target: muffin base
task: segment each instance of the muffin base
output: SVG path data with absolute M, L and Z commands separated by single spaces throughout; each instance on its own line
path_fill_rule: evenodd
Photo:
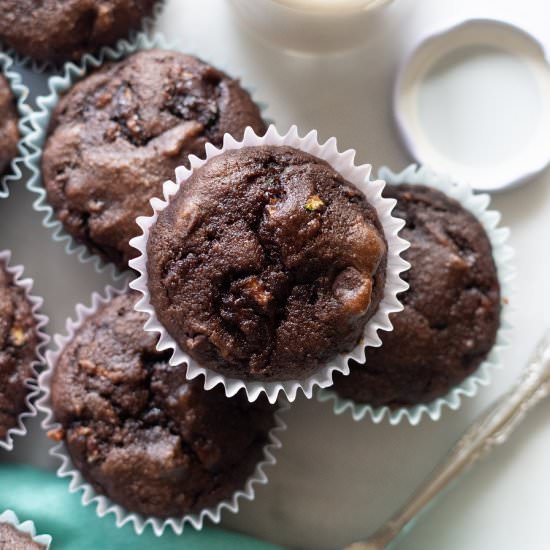
M 4 265 L 6 270 L 13 278 L 14 284 L 20 287 L 24 290 L 26 298 L 32 306 L 32 312 L 35 319 L 38 339 L 38 344 L 35 349 L 36 360 L 32 364 L 32 368 L 34 375 L 33 379 L 29 380 L 27 384 L 29 391 L 26 397 L 26 404 L 27 410 L 19 415 L 17 426 L 8 430 L 6 438 L 0 441 L 0 448 L 9 451 L 13 449 L 14 443 L 13 438 L 16 436 L 23 436 L 27 434 L 26 419 L 37 416 L 37 411 L 35 405 L 39 392 L 36 381 L 38 377 L 38 367 L 44 363 L 44 349 L 47 345 L 49 341 L 49 337 L 44 330 L 49 321 L 48 317 L 40 313 L 43 305 L 43 298 L 32 295 L 32 290 L 34 282 L 31 278 L 23 278 L 24 267 L 19 265 L 14 266 L 10 266 L 11 254 L 11 250 L 0 251 L 0 262 Z
M 57 72 L 63 67 L 65 63 L 75 63 L 69 60 L 59 64 L 49 61 L 38 61 L 28 56 L 22 55 L 12 48 L 0 43 L 0 50 L 11 57 L 16 63 L 39 74 Z M 152 34 L 158 18 L 163 12 L 167 0 L 157 0 L 153 8 L 153 14 L 143 17 L 141 24 L 139 28 L 131 30 L 126 37 L 122 37 L 114 44 L 110 46 L 104 46 L 103 48 L 117 48 L 120 41 L 126 41 L 133 42 L 140 33 Z M 93 53 L 85 53 L 82 57 L 97 55 Z M 101 48 L 96 51 L 100 52 Z
M 18 146 L 18 156 L 12 160 L 7 171 L 0 175 L 0 199 L 8 197 L 9 193 L 9 185 L 21 179 L 22 174 L 21 167 L 27 154 L 27 149 L 25 144 L 32 130 L 30 122 L 30 117 L 32 110 L 26 103 L 29 93 L 29 88 L 23 85 L 21 75 L 13 70 L 14 61 L 11 57 L 4 53 L 0 52 L 0 71 L 6 79 L 16 100 L 18 113 L 20 118 L 19 123 L 20 140 Z
M 512 326 L 509 321 L 511 309 L 510 300 L 513 294 L 512 282 L 515 275 L 515 270 L 512 264 L 513 251 L 507 243 L 510 231 L 506 228 L 498 227 L 501 215 L 495 211 L 488 210 L 490 199 L 487 194 L 475 194 L 467 183 L 455 181 L 451 178 L 436 174 L 427 168 L 411 165 L 399 173 L 395 173 L 385 166 L 378 172 L 388 183 L 398 185 L 404 183 L 426 185 L 442 192 L 456 200 L 479 220 L 486 232 L 492 247 L 501 291 L 501 316 L 495 344 L 488 356 L 481 364 L 476 371 L 445 395 L 427 404 L 421 404 L 411 407 L 401 407 L 393 409 L 387 406 L 375 407 L 345 399 L 332 390 L 322 390 L 317 393 L 318 401 L 331 403 L 334 413 L 338 415 L 349 412 L 357 422 L 367 417 L 377 424 L 387 420 L 392 425 L 397 425 L 404 419 L 412 425 L 418 425 L 425 416 L 437 422 L 441 417 L 444 409 L 457 410 L 461 405 L 463 397 L 472 397 L 476 395 L 480 386 L 487 386 L 490 382 L 492 369 L 500 367 L 500 352 L 508 343 L 508 333 Z
M 129 511 L 113 502 L 105 496 L 97 494 L 95 490 L 74 467 L 67 448 L 64 442 L 56 445 L 50 449 L 49 454 L 61 462 L 56 475 L 61 478 L 70 477 L 69 493 L 82 492 L 81 502 L 83 506 L 95 505 L 97 517 L 102 517 L 114 513 L 117 528 L 131 522 L 136 533 L 141 534 L 149 525 L 157 536 L 161 536 L 165 529 L 170 528 L 178 535 L 183 532 L 186 524 L 190 524 L 195 530 L 200 530 L 207 519 L 214 523 L 219 523 L 224 509 L 237 514 L 241 500 L 254 500 L 256 485 L 265 485 L 268 481 L 264 468 L 277 464 L 273 452 L 282 447 L 279 435 L 287 427 L 282 417 L 288 408 L 282 405 L 274 415 L 275 421 L 274 427 L 268 433 L 268 442 L 263 448 L 263 460 L 257 464 L 255 470 L 240 490 L 234 493 L 232 497 L 198 513 L 165 519 L 153 517 L 146 517 Z M 79 303 L 76 307 L 76 315 L 74 319 L 67 319 L 65 333 L 56 335 L 54 339 L 56 345 L 55 349 L 46 351 L 46 369 L 39 377 L 39 388 L 42 394 L 37 403 L 37 408 L 47 416 L 42 422 L 42 428 L 47 431 L 60 429 L 60 424 L 56 422 L 52 408 L 50 389 L 54 369 L 58 359 L 65 346 L 72 340 L 82 324 L 115 296 L 126 293 L 128 286 L 117 289 L 111 286 L 106 287 L 102 294 L 93 293 L 89 307 Z
M 53 538 L 49 535 L 37 535 L 34 523 L 30 520 L 20 522 L 16 514 L 10 509 L 0 513 L 0 524 L 6 524 L 11 526 L 18 531 L 28 536 L 30 540 L 39 545 L 43 546 L 45 550 L 49 550 Z
M 160 336 L 157 350 L 172 350 L 171 365 L 178 365 L 184 362 L 188 365 L 186 377 L 190 380 L 202 375 L 205 379 L 204 389 L 209 390 L 220 383 L 229 398 L 244 388 L 250 402 L 255 400 L 264 392 L 271 403 L 275 403 L 280 393 L 285 394 L 289 401 L 295 400 L 300 389 L 307 398 L 311 398 L 315 387 L 327 387 L 331 385 L 334 371 L 349 374 L 348 360 L 353 359 L 360 362 L 365 360 L 365 346 L 381 346 L 378 330 L 393 330 L 389 314 L 403 310 L 397 295 L 409 287 L 399 275 L 410 266 L 400 255 L 409 245 L 397 235 L 405 222 L 390 215 L 397 201 L 381 197 L 385 182 L 380 180 L 370 180 L 371 165 L 354 165 L 355 150 L 350 150 L 340 153 L 337 148 L 336 139 L 332 138 L 323 144 L 319 143 L 315 129 L 303 137 L 299 137 L 297 127 L 293 126 L 282 136 L 272 124 L 263 137 L 257 136 L 249 126 L 245 131 L 243 140 L 239 142 L 229 135 L 225 135 L 222 148 L 218 149 L 211 144 L 206 144 L 206 158 L 202 160 L 192 154 L 189 158 L 191 168 L 179 167 L 176 171 L 177 184 L 169 181 L 164 184 L 164 199 L 151 199 L 154 215 L 147 217 L 140 217 L 136 220 L 144 234 L 129 242 L 142 254 L 129 263 L 141 275 L 129 285 L 144 296 L 136 305 L 136 310 L 148 314 L 149 318 L 145 325 L 145 331 L 158 332 Z M 228 377 L 202 366 L 182 350 L 159 322 L 149 298 L 147 264 L 147 243 L 149 232 L 160 212 L 169 204 L 170 200 L 193 171 L 207 163 L 209 159 L 220 155 L 229 150 L 261 145 L 288 146 L 307 152 L 326 161 L 349 182 L 365 194 L 368 202 L 375 208 L 387 242 L 387 262 L 384 294 L 377 310 L 365 325 L 361 339 L 351 352 L 339 354 L 314 374 L 302 380 L 275 381 L 271 382 L 251 381 Z

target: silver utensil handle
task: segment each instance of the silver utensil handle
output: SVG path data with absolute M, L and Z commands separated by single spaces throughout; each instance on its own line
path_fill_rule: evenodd
M 426 482 L 419 487 L 412 497 L 387 523 L 365 542 L 359 542 L 350 546 L 345 550 L 384 550 L 403 531 L 407 529 L 415 518 L 437 495 L 463 472 L 489 453 L 496 446 L 505 442 L 531 409 L 550 393 L 550 331 L 540 342 L 533 357 L 511 389 L 499 399 L 469 427 L 442 462 L 432 473 Z

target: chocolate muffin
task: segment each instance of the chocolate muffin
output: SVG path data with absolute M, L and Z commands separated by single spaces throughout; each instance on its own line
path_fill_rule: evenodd
M 290 147 L 262 146 L 230 151 L 210 160 L 187 180 L 151 229 L 147 246 L 150 300 L 160 322 L 181 347 L 201 365 L 230 376 L 248 380 L 297 380 L 309 376 L 337 354 L 351 350 L 360 341 L 366 323 L 376 310 L 384 290 L 387 246 L 376 212 L 362 193 L 321 159 Z
M 29 392 L 26 382 L 33 377 L 33 362 L 37 360 L 36 349 L 39 342 L 36 324 L 32 309 L 32 305 L 26 297 L 25 290 L 15 284 L 13 276 L 7 272 L 4 263 L 0 259 L 0 441 L 5 440 L 10 429 L 17 427 L 19 415 L 27 410 L 26 399 Z
M 19 139 L 18 122 L 18 116 L 16 106 L 16 102 L 10 87 L 4 76 L 0 73 L 0 177 L 8 171 L 10 163 L 17 154 L 17 147 Z
M 336 376 L 334 388 L 341 396 L 378 407 L 386 405 L 392 408 L 430 402 L 436 398 L 442 396 L 476 370 L 494 345 L 500 319 L 500 288 L 490 243 L 483 228 L 476 218 L 457 202 L 438 191 L 424 186 L 403 184 L 398 186 L 387 186 L 384 195 L 398 200 L 394 215 L 405 220 L 407 224 L 400 235 L 412 244 L 404 256 L 412 266 L 403 276 L 410 284 L 410 289 L 400 295 L 405 310 L 390 316 L 395 330 L 382 334 L 383 345 L 379 348 L 367 348 L 365 365 L 352 362 L 350 376 Z
M 7 523 L 0 523 L 0 549 L 11 550 L 45 550 L 46 546 L 33 541 L 31 536 L 27 533 L 21 532 L 12 525 Z
M 259 134 L 266 130 L 258 109 L 236 80 L 195 58 L 176 52 L 156 50 L 138 52 L 123 61 L 107 65 L 78 83 L 62 98 L 52 115 L 48 137 L 43 154 L 43 179 L 49 201 L 68 233 L 91 250 L 123 268 L 136 253 L 127 242 L 141 232 L 135 221 L 138 216 L 150 213 L 149 199 L 161 195 L 163 182 L 173 178 L 176 166 L 188 165 L 188 154 L 204 155 L 204 146 L 208 141 L 220 146 L 226 132 L 240 139 L 249 124 Z
M 199 383 L 185 381 L 185 366 L 169 366 L 169 353 L 156 351 L 154 334 L 143 332 L 144 315 L 134 311 L 135 294 L 118 296 L 85 321 L 58 359 L 51 386 L 52 409 L 62 429 L 49 434 L 53 439 L 64 439 L 75 466 L 96 491 L 130 511 L 161 518 L 181 516 L 214 506 L 243 487 L 263 455 L 263 447 L 268 441 L 268 431 L 274 424 L 273 410 L 265 403 L 249 404 L 242 395 L 227 400 L 221 387 L 205 392 Z
M 19 54 L 30 57 L 41 62 L 61 63 L 69 60 L 78 61 L 83 54 L 95 52 L 104 46 L 114 45 L 118 39 L 127 37 L 130 31 L 140 29 L 143 17 L 152 15 L 156 0 L 40 0 L 0 0 L 0 41 L 16 50 Z

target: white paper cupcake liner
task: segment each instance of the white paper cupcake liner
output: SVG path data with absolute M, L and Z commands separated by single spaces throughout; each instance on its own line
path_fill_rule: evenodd
M 0 50 L 11 57 L 18 65 L 32 70 L 36 73 L 55 73 L 61 71 L 64 65 L 45 61 L 37 61 L 28 56 L 21 55 L 11 47 L 4 46 L 0 42 Z M 127 37 L 119 39 L 112 47 L 118 48 L 120 43 L 126 41 L 133 42 L 140 33 L 146 33 L 151 34 L 166 4 L 166 0 L 158 0 L 155 4 L 152 15 L 144 17 L 138 29 L 130 31 Z
M 143 231 L 142 235 L 131 240 L 130 244 L 140 251 L 140 255 L 129 263 L 139 273 L 139 277 L 129 285 L 144 295 L 136 305 L 136 310 L 147 313 L 149 317 L 144 329 L 159 334 L 158 350 L 173 350 L 170 362 L 173 366 L 186 362 L 188 379 L 205 376 L 204 388 L 208 390 L 219 384 L 224 386 L 227 397 L 235 395 L 240 389 L 244 389 L 250 401 L 256 400 L 263 392 L 273 404 L 281 392 L 291 401 L 295 400 L 299 389 L 310 399 L 315 387 L 326 387 L 331 385 L 334 372 L 349 373 L 348 361 L 352 358 L 359 361 L 365 360 L 365 346 L 379 346 L 381 342 L 377 330 L 392 330 L 389 314 L 403 309 L 396 295 L 409 287 L 399 275 L 410 266 L 400 256 L 409 244 L 397 235 L 405 222 L 390 215 L 397 201 L 382 197 L 383 180 L 369 180 L 371 165 L 354 165 L 355 151 L 349 150 L 339 153 L 335 137 L 320 145 L 315 129 L 303 137 L 299 137 L 297 126 L 292 126 L 286 134 L 280 135 L 272 124 L 263 137 L 257 136 L 251 128 L 247 128 L 242 141 L 237 141 L 226 133 L 223 144 L 219 150 L 211 144 L 206 145 L 206 159 L 200 159 L 193 155 L 189 157 L 191 169 L 180 167 L 176 169 L 176 183 L 166 181 L 163 188 L 164 200 L 156 199 L 150 200 L 155 214 L 149 217 L 140 217 L 136 220 Z M 176 342 L 161 325 L 149 300 L 146 247 L 149 233 L 160 212 L 164 210 L 183 182 L 187 180 L 193 172 L 211 159 L 229 150 L 261 145 L 290 146 L 307 152 L 326 161 L 347 180 L 364 193 L 368 201 L 376 210 L 388 244 L 387 274 L 384 294 L 377 311 L 366 325 L 361 342 L 351 352 L 340 354 L 316 373 L 302 380 L 266 382 L 241 380 L 227 377 L 202 366 L 181 349 Z
M 99 255 L 91 253 L 83 244 L 78 242 L 65 230 L 48 201 L 46 191 L 42 183 L 41 171 L 42 151 L 46 138 L 51 114 L 63 94 L 92 70 L 97 68 L 106 62 L 120 60 L 138 51 L 156 48 L 170 50 L 183 51 L 177 43 L 169 42 L 160 34 L 149 35 L 145 33 L 137 33 L 133 41 L 120 40 L 115 48 L 102 48 L 97 56 L 86 53 L 79 64 L 69 62 L 65 64 L 62 74 L 50 77 L 48 83 L 49 95 L 37 97 L 37 108 L 30 117 L 32 131 L 25 141 L 29 150 L 24 160 L 31 173 L 27 186 L 37 197 L 33 205 L 34 209 L 43 215 L 42 225 L 52 232 L 52 240 L 64 244 L 67 254 L 76 254 L 81 263 L 92 263 L 98 274 L 108 270 L 116 280 L 121 276 L 115 265 L 102 259 Z M 266 103 L 260 102 L 252 98 L 263 113 L 267 107 Z M 243 86 L 252 97 L 254 91 L 243 83 Z M 184 52 L 197 57 L 201 57 L 193 52 Z M 205 62 L 217 66 L 206 59 Z
M 5 175 L 0 174 L 0 199 L 8 196 L 10 183 L 20 180 L 21 176 L 21 166 L 23 162 L 23 157 L 27 152 L 24 143 L 26 137 L 31 131 L 29 117 L 32 112 L 31 108 L 26 103 L 29 95 L 29 91 L 27 87 L 22 84 L 21 76 L 13 70 L 13 59 L 7 55 L 0 52 L 0 72 L 5 77 L 8 82 L 16 100 L 19 117 L 19 121 L 18 125 L 20 134 L 20 140 L 18 144 L 18 148 L 19 154 L 12 161 Z
M 8 249 L 0 252 L 0 264 L 13 278 L 14 283 L 25 291 L 26 298 L 32 306 L 32 310 L 36 323 L 36 329 L 38 337 L 38 343 L 35 349 L 36 360 L 32 365 L 34 379 L 28 380 L 27 385 L 29 392 L 26 398 L 26 411 L 19 415 L 17 426 L 9 430 L 4 440 L 0 440 L 0 448 L 9 451 L 13 449 L 14 443 L 13 438 L 16 436 L 23 436 L 27 434 L 26 420 L 37 415 L 37 411 L 34 404 L 39 393 L 36 381 L 38 377 L 38 370 L 44 363 L 44 357 L 43 352 L 49 341 L 49 337 L 45 332 L 45 328 L 49 321 L 48 317 L 40 313 L 43 303 L 43 299 L 32 295 L 33 280 L 29 278 L 23 278 L 23 267 L 19 265 L 10 267 L 11 253 Z
M 64 442 L 56 445 L 50 451 L 50 455 L 60 460 L 61 464 L 57 470 L 58 478 L 70 478 L 69 493 L 82 492 L 81 502 L 84 506 L 95 505 L 97 517 L 114 514 L 117 528 L 131 522 L 137 534 L 141 534 L 149 525 L 155 534 L 160 537 L 166 528 L 170 528 L 178 535 L 182 533 L 186 524 L 190 524 L 194 529 L 201 530 L 206 519 L 214 523 L 219 523 L 224 510 L 234 513 L 238 512 L 241 500 L 254 500 L 256 485 L 265 485 L 269 481 L 264 469 L 277 463 L 273 452 L 282 447 L 279 435 L 288 428 L 282 417 L 289 407 L 283 405 L 275 414 L 275 424 L 268 434 L 268 442 L 263 449 L 264 459 L 258 463 L 253 473 L 246 482 L 243 488 L 235 492 L 231 497 L 210 508 L 205 509 L 198 513 L 166 519 L 146 517 L 133 513 L 114 503 L 107 497 L 96 493 L 93 487 L 87 483 L 81 474 L 74 466 Z M 37 408 L 46 415 L 41 426 L 47 431 L 58 429 L 60 425 L 56 422 L 52 409 L 50 390 L 51 380 L 59 357 L 65 347 L 72 339 L 84 321 L 96 313 L 99 308 L 108 303 L 116 296 L 127 291 L 127 285 L 120 289 L 110 286 L 106 287 L 103 294 L 93 293 L 90 307 L 79 303 L 76 307 L 76 318 L 67 319 L 65 333 L 54 335 L 55 348 L 46 352 L 46 368 L 39 377 L 39 387 L 42 395 L 37 402 Z
M 432 403 L 394 409 L 387 407 L 374 407 L 342 398 L 332 390 L 320 390 L 317 396 L 319 401 L 332 403 L 335 414 L 349 412 L 357 422 L 368 416 L 375 423 L 380 423 L 387 419 L 391 425 L 398 425 L 404 418 L 412 425 L 417 425 L 425 415 L 435 421 L 439 420 L 445 407 L 455 411 L 460 407 L 463 397 L 472 397 L 476 395 L 480 386 L 489 385 L 491 378 L 491 370 L 501 366 L 500 359 L 501 350 L 508 345 L 508 334 L 512 327 L 510 320 L 511 306 L 510 302 L 513 291 L 512 282 L 515 275 L 515 269 L 512 262 L 513 250 L 508 244 L 510 232 L 508 228 L 498 226 L 501 217 L 499 212 L 488 209 L 490 198 L 488 194 L 475 194 L 469 185 L 435 173 L 428 168 L 411 165 L 400 173 L 394 173 L 387 167 L 380 168 L 379 175 L 391 184 L 424 184 L 440 191 L 456 200 L 476 217 L 485 229 L 491 244 L 501 290 L 501 316 L 495 344 L 489 354 L 476 371 L 442 397 L 435 399 Z
M 35 526 L 33 522 L 29 520 L 22 522 L 20 522 L 16 514 L 11 510 L 6 510 L 0 514 L 0 524 L 8 524 L 14 527 L 18 531 L 24 534 L 29 535 L 32 540 L 36 543 L 44 546 L 45 550 L 49 550 L 53 538 L 49 535 L 37 535 Z

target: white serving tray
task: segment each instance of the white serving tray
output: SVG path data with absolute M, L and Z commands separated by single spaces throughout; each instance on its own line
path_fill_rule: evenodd
M 503 212 L 503 223 L 511 228 L 518 269 L 515 326 L 502 370 L 495 372 L 492 385 L 480 391 L 476 399 L 467 399 L 459 412 L 446 411 L 439 422 L 423 421 L 419 427 L 357 424 L 348 416 L 335 417 L 329 406 L 300 399 L 288 416 L 289 431 L 284 435 L 278 466 L 270 472 L 270 485 L 260 489 L 255 502 L 243 505 L 240 516 L 226 516 L 225 525 L 294 548 L 329 550 L 366 535 L 398 507 L 437 462 L 470 421 L 512 381 L 546 327 L 550 327 L 550 172 L 546 172 L 524 187 L 496 196 L 492 205 Z M 365 31 L 372 34 L 365 50 L 323 59 L 290 57 L 249 37 L 233 20 L 226 0 L 169 0 L 158 27 L 171 39 L 179 39 L 185 48 L 199 54 L 256 86 L 256 97 L 269 103 L 267 114 L 284 130 L 294 123 L 303 129 L 317 128 L 324 139 L 335 134 L 342 148 L 355 147 L 358 161 L 400 170 L 409 163 L 391 120 L 391 93 L 397 68 L 404 55 L 422 38 L 467 17 L 503 17 L 536 33 L 543 42 L 550 43 L 548 0 L 461 0 L 397 0 Z M 398 548 L 423 550 L 550 549 L 548 514 L 550 507 L 550 403 L 545 403 L 531 416 L 509 443 L 471 473 L 429 512 Z M 14 263 L 25 264 L 26 274 L 35 278 L 35 291 L 44 296 L 52 332 L 61 330 L 76 302 L 87 300 L 93 290 L 100 290 L 110 281 L 107 275 L 99 276 L 51 240 L 51 234 L 42 228 L 40 216 L 32 210 L 33 197 L 20 185 L 8 200 L 0 201 L 0 248 L 12 248 Z M 32 430 L 37 436 L 16 441 L 16 452 L 10 455 L 0 452 L 0 461 L 20 460 L 43 466 L 53 466 L 46 453 L 48 443 L 35 424 Z M 33 89 L 43 89 L 44 81 L 33 76 Z

